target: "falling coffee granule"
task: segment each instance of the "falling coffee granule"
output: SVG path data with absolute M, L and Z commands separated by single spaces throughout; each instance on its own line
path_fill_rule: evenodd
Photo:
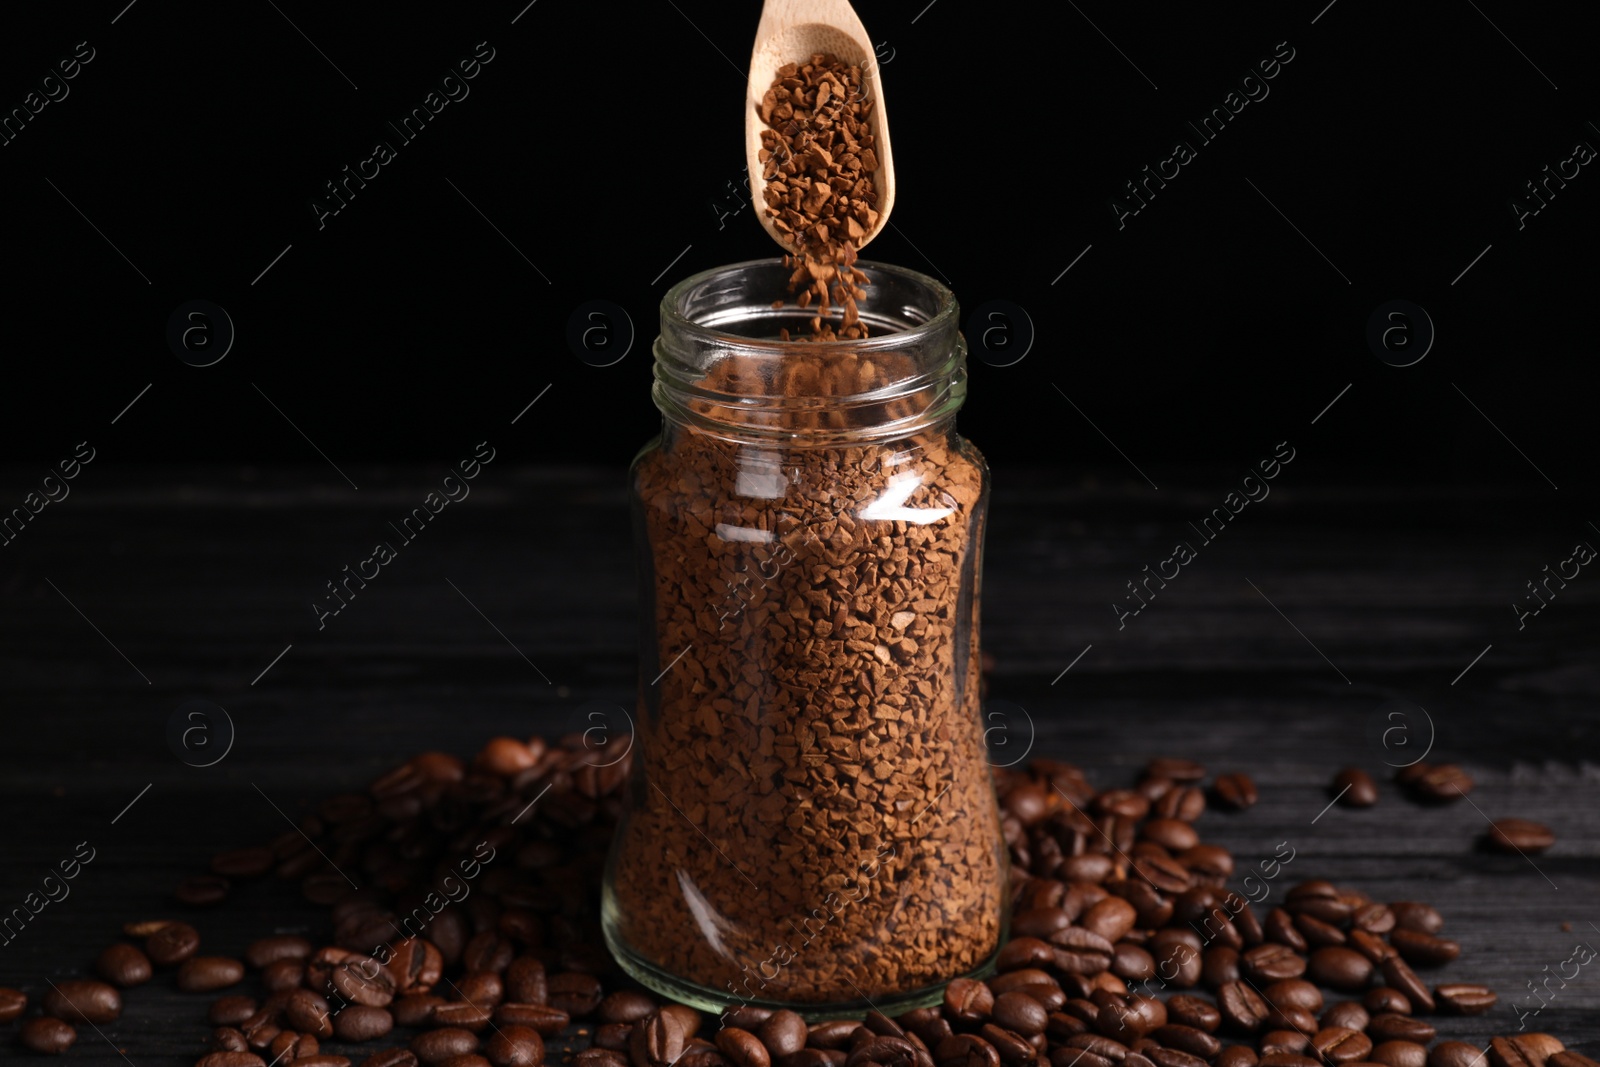
M 804 65 L 788 64 L 780 68 L 759 109 L 769 128 L 761 133 L 765 205 L 776 229 L 791 239 L 799 254 L 785 257 L 785 265 L 794 269 L 788 285 L 801 309 L 816 305 L 809 340 L 859 339 L 868 336 L 855 302 L 863 297 L 867 276 L 854 266 L 862 240 L 877 225 L 877 191 L 873 176 L 879 167 L 869 121 L 873 101 L 865 94 L 861 67 L 843 63 L 832 55 L 817 53 Z M 829 312 L 835 304 L 843 310 L 836 326 Z

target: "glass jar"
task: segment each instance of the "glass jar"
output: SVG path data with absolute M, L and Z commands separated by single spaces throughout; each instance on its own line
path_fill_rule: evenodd
M 664 995 L 712 1011 L 743 1004 L 791 1008 L 814 1019 L 875 1007 L 891 1013 L 936 1003 L 947 980 L 990 969 L 1006 931 L 1008 865 L 979 713 L 978 602 L 988 479 L 983 457 L 953 429 L 966 389 L 965 352 L 954 295 L 936 280 L 903 268 L 862 262 L 870 283 L 857 305 L 872 334 L 866 341 L 778 341 L 780 326 L 804 336 L 813 312 L 774 304 L 791 272 L 776 258 L 719 268 L 677 283 L 662 300 L 653 397 L 664 417 L 662 433 L 642 450 L 630 471 L 642 612 L 641 688 L 633 769 L 604 880 L 603 925 L 610 950 L 631 975 Z

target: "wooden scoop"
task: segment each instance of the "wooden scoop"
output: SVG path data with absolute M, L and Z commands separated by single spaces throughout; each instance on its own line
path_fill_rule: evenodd
M 867 122 L 873 134 L 878 169 L 871 174 L 877 195 L 877 222 L 859 241 L 864 248 L 887 224 L 895 196 L 894 170 L 882 89 L 875 52 L 862 23 L 847 0 L 766 0 L 758 28 L 749 69 L 746 117 L 746 155 L 754 204 L 761 226 L 789 253 L 799 252 L 791 237 L 776 228 L 762 197 L 763 166 L 759 158 L 762 132 L 768 128 L 760 114 L 760 103 L 772 85 L 778 70 L 787 63 L 805 64 L 814 53 L 831 53 L 843 62 L 861 67 L 864 93 L 874 102 Z

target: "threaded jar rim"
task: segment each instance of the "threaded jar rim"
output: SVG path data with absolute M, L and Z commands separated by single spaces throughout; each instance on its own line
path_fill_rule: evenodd
M 684 278 L 665 293 L 660 306 L 660 333 L 654 345 L 654 401 L 666 419 L 728 440 L 784 441 L 790 445 L 829 445 L 906 436 L 952 418 L 966 394 L 966 346 L 959 330 L 959 305 L 952 291 L 938 280 L 908 268 L 868 261 L 855 264 L 870 280 L 857 308 L 872 335 L 861 340 L 785 341 L 776 337 L 780 326 L 802 331 L 815 311 L 794 306 L 772 307 L 774 299 L 785 296 L 790 268 L 774 257 L 721 266 Z M 825 374 L 813 389 L 794 388 L 799 362 L 819 367 L 863 367 L 873 386 L 843 393 L 829 393 Z M 728 366 L 740 367 L 741 373 L 729 376 Z M 739 388 L 724 387 L 732 377 Z

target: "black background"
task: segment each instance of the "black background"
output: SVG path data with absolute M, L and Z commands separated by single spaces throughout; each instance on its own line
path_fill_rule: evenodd
M 305 437 L 337 464 L 376 460 L 455 462 L 548 386 L 516 461 L 621 465 L 653 431 L 648 355 L 661 293 L 687 273 L 775 252 L 749 208 L 720 219 L 742 187 L 743 74 L 760 5 L 682 0 L 620 4 L 236 5 L 119 0 L 35 11 L 0 41 L 0 105 L 19 106 L 36 81 L 87 39 L 96 57 L 0 154 L 8 226 L 5 339 L 11 356 L 0 440 L 7 458 L 52 463 L 87 438 L 111 461 L 307 461 L 340 485 Z M 900 185 L 893 226 L 867 254 L 946 278 L 968 310 L 998 298 L 1025 307 L 1037 332 L 1032 351 L 1014 367 L 976 365 L 962 429 L 998 464 L 1111 465 L 1140 483 L 1107 438 L 1154 481 L 1191 459 L 1252 463 L 1351 384 L 1319 453 L 1330 477 L 1473 482 L 1538 478 L 1486 416 L 1557 485 L 1586 477 L 1593 277 L 1588 255 L 1598 201 L 1587 167 L 1520 230 L 1509 203 L 1523 184 L 1596 134 L 1590 47 L 1569 6 L 1418 4 L 1053 5 L 864 0 L 858 10 L 879 49 Z M 165 343 L 167 316 L 191 298 L 224 306 L 238 331 L 231 353 L 211 368 L 185 366 Z M 1406 369 L 1381 363 L 1364 340 L 1369 313 L 1393 298 L 1422 305 L 1438 331 L 1428 358 Z M 627 358 L 606 369 L 581 363 L 564 339 L 572 310 L 596 298 L 624 307 L 639 334 Z M 413 143 L 401 145 L 384 123 L 411 109 L 483 40 L 495 58 Z M 1202 146 L 1187 128 L 1285 40 L 1295 56 L 1214 142 Z M 1108 202 L 1183 136 L 1199 155 L 1121 230 Z M 383 138 L 399 156 L 320 229 L 310 201 Z M 147 383 L 153 387 L 113 429 L 108 424 Z

